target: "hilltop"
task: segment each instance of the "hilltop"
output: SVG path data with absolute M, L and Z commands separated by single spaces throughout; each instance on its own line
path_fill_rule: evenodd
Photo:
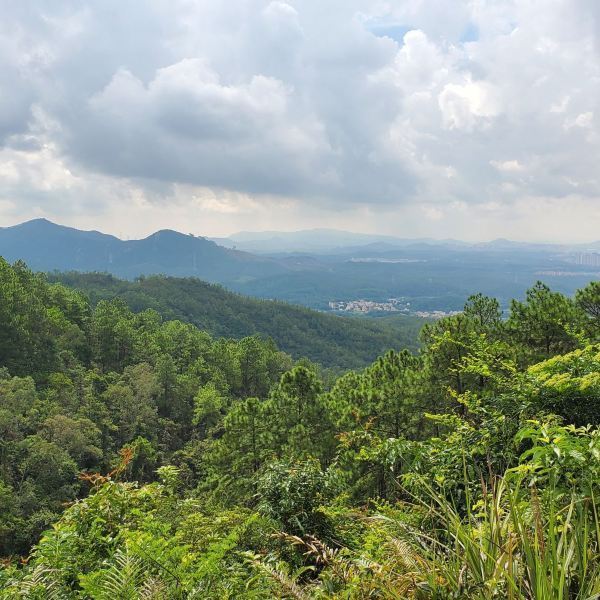
M 94 304 L 103 299 L 122 298 L 133 311 L 139 312 L 148 308 L 156 310 L 166 319 L 177 319 L 191 323 L 215 336 L 239 338 L 256 334 L 271 337 L 279 348 L 297 358 L 306 357 L 327 367 L 354 368 L 366 365 L 388 349 L 406 347 L 416 350 L 418 333 L 425 320 L 405 316 L 389 317 L 384 320 L 331 315 L 277 301 L 255 299 L 227 291 L 223 287 L 192 278 L 179 278 L 163 276 L 144 277 L 132 282 L 118 279 L 111 275 L 97 273 L 83 274 L 73 273 L 54 274 L 51 279 L 84 291 Z
M 66 270 L 109 272 L 121 277 L 130 278 L 145 274 L 164 273 L 177 276 L 195 276 L 213 282 L 233 282 L 285 273 L 286 267 L 272 259 L 221 247 L 208 239 L 185 234 L 170 230 L 160 230 L 141 240 L 125 240 L 95 231 L 84 231 L 56 224 L 44 219 L 36 219 L 19 225 L 0 229 L 0 254 L 10 261 L 23 260 L 34 270 L 41 271 Z

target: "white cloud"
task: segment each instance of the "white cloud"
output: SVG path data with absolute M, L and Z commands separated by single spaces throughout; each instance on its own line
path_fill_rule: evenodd
M 475 127 L 486 123 L 486 118 L 496 117 L 500 112 L 499 103 L 493 88 L 489 83 L 468 81 L 463 84 L 446 84 L 439 96 L 438 102 L 443 116 L 444 127 L 448 129 L 465 129 L 470 132 Z
M 325 222 L 356 229 L 367 227 L 410 235 L 420 217 L 429 229 L 422 234 L 462 237 L 478 232 L 500 233 L 499 215 L 507 215 L 514 234 L 542 235 L 560 228 L 574 237 L 586 236 L 600 201 L 596 159 L 600 150 L 598 113 L 600 98 L 600 10 L 595 0 L 400 0 L 332 0 L 325 5 L 315 0 L 236 0 L 226 1 L 152 0 L 143 7 L 111 0 L 57 0 L 51 3 L 34 0 L 4 7 L 0 31 L 0 223 L 37 214 L 103 221 L 138 210 L 150 226 L 160 218 L 183 224 L 185 211 L 212 215 L 205 223 L 219 230 L 259 227 L 268 220 L 271 228 L 293 213 L 296 223 Z M 545 207 L 544 219 L 534 219 L 527 207 Z
M 584 129 L 589 129 L 593 128 L 594 114 L 591 110 L 583 113 L 579 114 L 575 117 L 566 121 L 565 120 L 564 128 L 568 130 L 573 127 L 578 127 Z
M 490 164 L 499 171 L 509 173 L 514 173 L 523 171 L 526 168 L 517 160 L 508 160 L 504 161 L 492 160 L 491 159 Z

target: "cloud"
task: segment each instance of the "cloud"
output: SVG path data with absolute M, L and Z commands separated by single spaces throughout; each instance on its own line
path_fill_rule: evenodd
M 225 228 L 240 215 L 251 221 L 243 228 L 260 227 L 267 211 L 275 211 L 284 226 L 286 210 L 298 220 L 332 217 L 355 227 L 394 228 L 407 235 L 408 214 L 426 221 L 429 235 L 465 235 L 489 217 L 491 232 L 498 214 L 515 214 L 514 232 L 526 231 L 523 221 L 533 217 L 523 206 L 552 206 L 548 213 L 565 220 L 557 205 L 576 207 L 590 218 L 600 198 L 596 159 L 600 150 L 598 115 L 600 94 L 600 14 L 596 0 L 442 0 L 376 0 L 332 0 L 325 5 L 315 0 L 150 1 L 142 6 L 113 0 L 57 0 L 51 3 L 36 0 L 4 6 L 0 38 L 0 218 L 11 219 L 33 214 L 116 217 L 123 205 L 168 216 L 170 207 L 210 214 Z M 550 226 L 545 218 L 537 224 L 539 236 Z
M 521 172 L 526 168 L 517 160 L 504 160 L 506 161 L 491 160 L 490 164 L 499 171 L 506 173 L 516 173 Z
M 480 125 L 485 126 L 487 119 L 497 116 L 500 112 L 499 104 L 496 99 L 496 94 L 492 86 L 484 82 L 476 82 L 468 81 L 463 84 L 447 84 L 439 95 L 438 100 L 445 129 L 465 129 L 469 131 Z

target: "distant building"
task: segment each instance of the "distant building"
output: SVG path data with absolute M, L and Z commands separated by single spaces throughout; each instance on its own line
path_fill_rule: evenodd
M 400 312 L 406 314 L 410 312 L 410 303 L 401 298 L 390 298 L 385 302 L 381 302 L 361 299 L 346 301 L 328 301 L 329 310 L 338 311 L 359 313 L 382 312 Z
M 591 251 L 589 252 L 582 252 L 572 255 L 570 262 L 578 265 L 587 266 L 600 267 L 600 252 Z

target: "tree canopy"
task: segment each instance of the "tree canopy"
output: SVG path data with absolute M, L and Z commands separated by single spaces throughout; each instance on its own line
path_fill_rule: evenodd
M 537 283 L 503 320 L 496 300 L 474 294 L 461 313 L 430 324 L 423 330 L 421 351 L 391 348 L 365 368 L 335 377 L 308 360 L 295 360 L 265 337 L 217 338 L 190 323 L 165 319 L 153 308 L 135 312 L 119 297 L 91 303 L 82 293 L 0 260 L 0 556 L 0 599 L 17 598 L 345 598 L 584 599 L 600 594 L 600 325 L 594 310 L 598 286 L 591 284 L 571 299 Z

